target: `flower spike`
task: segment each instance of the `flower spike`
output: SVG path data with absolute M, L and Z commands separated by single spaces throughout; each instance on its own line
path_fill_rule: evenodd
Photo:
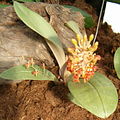
M 93 76 L 95 71 L 97 70 L 97 66 L 95 65 L 97 61 L 101 59 L 101 57 L 100 56 L 95 54 L 94 52 L 97 50 L 98 46 L 98 42 L 96 42 L 96 43 L 92 45 L 90 44 L 94 37 L 94 34 L 90 35 L 89 40 L 87 39 L 87 35 L 83 36 L 83 37 L 82 39 L 78 33 L 76 36 L 77 40 L 73 39 L 72 38 L 72 42 L 75 46 L 75 48 L 68 48 L 69 55 L 68 57 L 67 66 L 67 70 L 73 74 L 73 81 L 78 83 L 81 78 L 86 82 Z

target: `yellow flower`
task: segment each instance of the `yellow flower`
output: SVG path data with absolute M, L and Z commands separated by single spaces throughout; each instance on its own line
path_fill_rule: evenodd
M 91 41 L 92 41 L 94 37 L 93 33 L 92 36 L 91 34 L 88 41 L 87 36 L 88 35 L 84 35 L 83 38 L 80 38 L 80 36 L 78 33 L 76 36 L 76 39 L 72 39 L 72 42 L 75 46 L 75 48 L 68 48 L 68 52 L 70 53 L 68 57 L 67 66 L 67 70 L 71 72 L 73 75 L 74 80 L 72 81 L 79 82 L 80 77 L 81 78 L 85 80 L 83 81 L 86 82 L 93 76 L 95 71 L 96 71 L 97 67 L 96 65 L 95 67 L 96 62 L 101 58 L 100 56 L 95 54 L 94 52 L 97 50 L 98 46 L 98 42 L 96 42 L 92 45 L 91 46 Z

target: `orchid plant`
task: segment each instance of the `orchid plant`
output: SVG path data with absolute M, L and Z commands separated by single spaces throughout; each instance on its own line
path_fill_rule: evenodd
M 81 107 L 84 108 L 95 115 L 101 118 L 106 118 L 110 116 L 115 110 L 118 102 L 118 97 L 116 89 L 112 82 L 107 77 L 102 74 L 98 72 L 96 72 L 97 68 L 96 62 L 102 58 L 94 52 L 98 49 L 98 42 L 93 43 L 92 41 L 94 37 L 93 35 L 90 35 L 89 39 L 88 39 L 86 34 L 82 35 L 79 30 L 79 27 L 77 23 L 73 21 L 69 21 L 69 22 L 65 24 L 73 31 L 75 32 L 76 36 L 76 38 L 71 39 L 71 43 L 75 46 L 72 48 L 68 48 L 68 53 L 66 56 L 64 50 L 57 34 L 51 25 L 42 17 L 38 14 L 32 11 L 23 5 L 17 2 L 14 2 L 14 8 L 16 13 L 21 20 L 30 28 L 45 38 L 45 40 L 53 53 L 58 63 L 60 70 L 60 72 L 65 64 L 66 67 L 63 73 L 62 71 L 60 74 L 65 81 L 67 81 L 66 84 L 68 86 L 70 93 L 69 91 L 68 97 L 72 102 Z M 5 79 L 18 80 L 47 80 L 58 81 L 56 77 L 51 72 L 46 69 L 34 64 L 33 58 L 29 61 L 25 65 L 21 65 L 13 67 L 1 73 L 0 72 L 0 77 Z M 67 60 L 66 58 L 67 55 Z

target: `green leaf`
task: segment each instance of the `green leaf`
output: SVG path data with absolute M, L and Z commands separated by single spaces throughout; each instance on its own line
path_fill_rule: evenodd
M 65 24 L 65 25 L 71 29 L 72 30 L 74 31 L 72 32 L 76 32 L 74 33 L 79 34 L 80 33 L 78 24 L 77 23 L 73 21 L 70 21 Z
M 83 38 L 83 36 L 81 32 L 79 30 L 79 26 L 76 22 L 72 21 L 70 21 L 65 24 L 68 28 L 70 28 L 74 33 L 75 31 L 75 33 L 80 35 L 80 38 Z
M 11 6 L 12 5 L 8 5 L 0 4 L 0 8 L 3 8 Z
M 73 100 L 74 103 L 77 103 L 77 105 L 81 106 L 88 110 L 88 111 L 101 118 L 106 118 L 112 114 L 115 110 L 117 106 L 118 101 L 118 97 L 116 89 L 112 82 L 106 77 L 103 75 L 99 73 L 96 73 L 93 78 L 88 81 L 90 82 L 84 83 L 81 79 L 81 82 L 77 83 L 72 81 L 72 76 L 68 82 L 68 87 L 70 91 L 73 96 L 74 99 Z
M 92 16 L 90 15 L 86 12 L 80 9 L 73 6 L 65 5 L 64 6 L 64 7 L 69 8 L 72 10 L 70 11 L 79 12 L 83 15 L 83 16 L 85 19 L 85 26 L 86 28 L 90 28 L 90 27 L 94 26 L 94 22 Z
M 9 69 L 1 73 L 0 74 L 0 78 L 12 80 L 48 80 L 55 81 L 57 80 L 55 76 L 56 75 L 54 75 L 49 71 L 45 69 L 41 68 L 39 67 L 41 66 L 34 65 L 34 68 L 31 67 L 27 69 L 24 65 L 18 65 L 20 66 L 16 66 Z M 38 75 L 36 77 L 33 73 L 32 75 L 32 72 L 35 71 L 35 69 L 39 71 Z
M 34 2 L 34 0 L 17 0 L 15 1 L 22 2 Z
M 38 14 L 29 9 L 23 5 L 19 3 L 14 1 L 14 7 L 15 11 L 18 16 L 26 25 L 39 34 L 43 37 L 46 38 L 46 41 L 54 54 L 58 63 L 61 69 L 62 67 L 65 62 L 65 55 L 64 51 L 62 47 L 62 45 L 59 39 L 57 34 L 54 30 L 52 26 L 42 17 Z
M 71 93 L 68 93 L 68 97 L 70 101 L 79 106 L 83 108 L 85 108 L 79 103 L 80 102 L 76 100 Z
M 114 57 L 114 67 L 118 77 L 120 80 L 120 46 L 116 51 Z
M 22 2 L 42 2 L 44 0 L 17 0 L 15 1 Z
M 35 0 L 35 2 L 43 2 L 43 0 Z
M 116 3 L 120 4 L 120 0 L 107 0 L 105 1 Z

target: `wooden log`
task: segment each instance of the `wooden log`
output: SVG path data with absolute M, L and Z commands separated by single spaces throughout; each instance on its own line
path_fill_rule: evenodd
M 44 0 L 45 3 L 54 4 L 59 4 L 60 0 Z

